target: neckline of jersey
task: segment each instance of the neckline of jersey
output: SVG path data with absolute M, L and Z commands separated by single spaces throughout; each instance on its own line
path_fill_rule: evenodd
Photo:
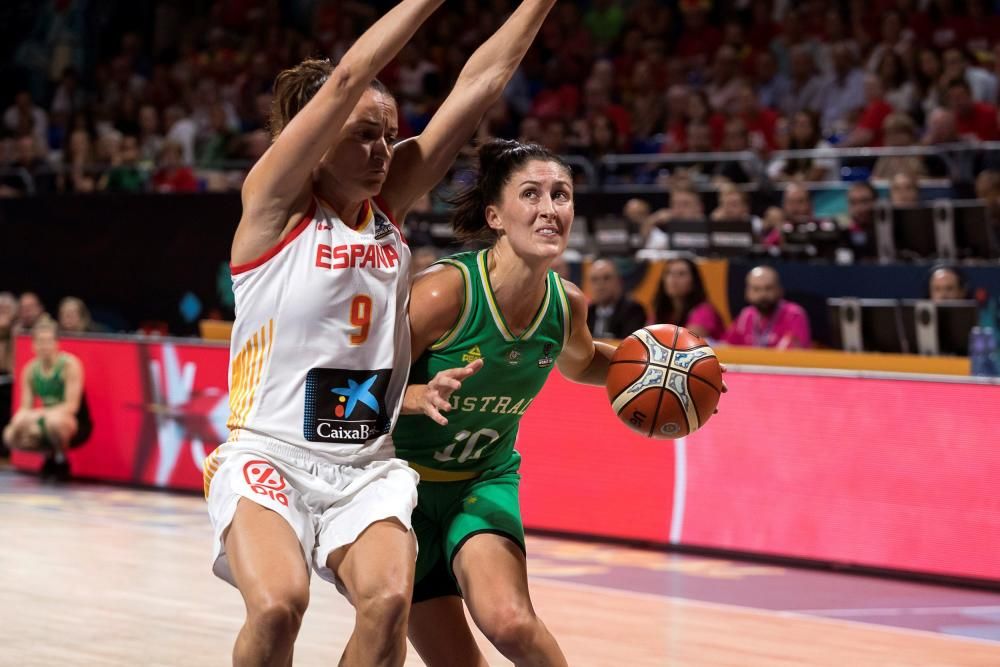
M 315 198 L 325 211 L 332 214 L 345 227 L 355 232 L 360 233 L 364 231 L 372 221 L 374 217 L 374 209 L 370 199 L 365 199 L 359 212 L 355 226 L 350 225 L 339 216 L 332 204 L 317 193 L 313 193 Z
M 518 335 L 514 335 L 505 318 L 495 296 L 489 274 L 487 259 L 488 248 L 480 252 L 477 258 L 483 283 L 487 304 L 496 325 L 500 332 L 508 342 L 517 342 L 530 339 L 538 328 L 549 305 L 551 288 L 550 277 L 547 272 L 545 283 L 545 293 L 536 313 L 527 327 Z

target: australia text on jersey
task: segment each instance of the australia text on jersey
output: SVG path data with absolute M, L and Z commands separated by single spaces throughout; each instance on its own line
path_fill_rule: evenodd
M 461 396 L 454 394 L 450 398 L 452 409 L 464 412 L 474 412 L 500 414 L 512 414 L 523 415 L 534 398 L 521 398 L 515 404 L 513 398 L 509 396 Z
M 397 251 L 392 244 L 345 244 L 333 246 L 319 243 L 316 250 L 315 267 L 323 269 L 367 268 L 394 268 L 397 264 L 399 259 Z

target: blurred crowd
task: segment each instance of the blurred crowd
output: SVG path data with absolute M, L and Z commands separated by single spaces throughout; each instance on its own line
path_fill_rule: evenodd
M 621 153 L 672 154 L 742 151 L 767 159 L 774 150 L 843 147 L 951 146 L 1000 140 L 997 106 L 1000 75 L 1000 4 L 994 0 L 594 0 L 558 3 L 501 102 L 490 111 L 479 134 L 534 140 L 560 153 L 599 161 L 604 155 Z M 280 70 L 317 54 L 336 60 L 388 4 L 323 0 L 221 0 L 192 3 L 170 0 L 142 3 L 49 0 L 26 24 L 12 55 L 11 87 L 3 109 L 0 151 L 0 195 L 60 192 L 123 191 L 179 192 L 238 189 L 246 169 L 268 147 L 272 81 Z M 401 135 L 420 133 L 469 54 L 511 11 L 513 0 L 468 1 L 445 4 L 381 76 L 399 99 Z M 836 160 L 814 157 L 725 163 L 693 160 L 684 175 L 698 179 L 805 181 L 841 178 Z M 953 166 L 911 156 L 880 159 L 869 174 L 876 178 L 954 176 Z M 658 168 L 633 170 L 619 179 L 652 184 L 673 174 Z M 965 165 L 968 179 L 993 164 Z

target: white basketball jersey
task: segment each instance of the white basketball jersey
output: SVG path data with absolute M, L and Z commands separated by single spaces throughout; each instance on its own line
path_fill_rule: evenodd
M 232 267 L 236 314 L 232 335 L 229 377 L 230 397 L 230 441 L 238 440 L 245 431 L 322 452 L 343 463 L 395 455 L 389 434 L 398 415 L 410 365 L 410 338 L 407 317 L 410 252 L 396 224 L 370 200 L 363 205 L 360 225 L 353 230 L 315 198 L 308 214 L 278 245 L 250 264 Z

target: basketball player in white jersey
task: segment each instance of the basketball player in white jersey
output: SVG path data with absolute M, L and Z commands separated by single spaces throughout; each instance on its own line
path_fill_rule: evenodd
M 309 596 L 310 567 L 341 590 L 356 608 L 356 624 L 340 664 L 402 665 L 416 549 L 409 516 L 416 502 L 416 474 L 395 456 L 389 433 L 400 410 L 423 412 L 440 421 L 449 395 L 478 365 L 441 372 L 427 384 L 404 389 L 411 360 L 407 314 L 409 250 L 397 224 L 412 204 L 438 182 L 512 75 L 555 0 L 526 0 L 466 64 L 455 87 L 420 136 L 396 145 L 397 113 L 395 99 L 374 79 L 442 0 L 404 0 L 360 37 L 335 68 L 326 61 L 310 60 L 280 74 L 276 81 L 271 146 L 250 172 L 242 190 L 243 214 L 231 248 L 236 308 L 230 369 L 230 438 L 205 461 L 206 495 L 215 533 L 215 573 L 239 588 L 248 612 L 232 653 L 235 665 L 290 665 L 293 646 Z

